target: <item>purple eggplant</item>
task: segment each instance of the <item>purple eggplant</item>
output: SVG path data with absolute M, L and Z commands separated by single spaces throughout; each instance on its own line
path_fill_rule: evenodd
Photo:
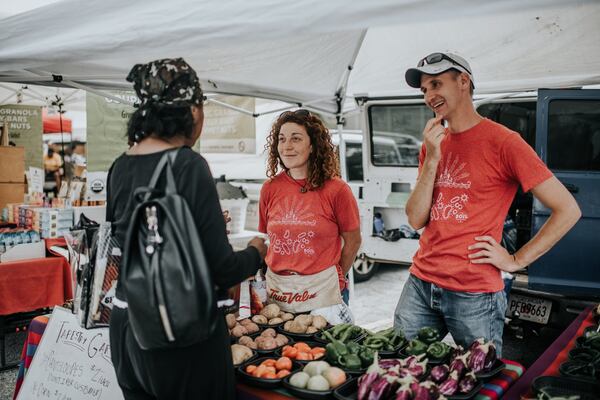
M 466 372 L 468 365 L 468 360 L 470 356 L 470 351 L 467 352 L 460 356 L 454 358 L 450 364 L 449 369 L 450 372 L 457 371 L 457 378 L 461 378 Z
M 392 387 L 391 383 L 384 377 L 380 377 L 373 383 L 371 389 L 369 393 L 368 400 L 376 400 L 385 399 L 391 391 Z
M 420 385 L 424 387 L 429 391 L 430 397 L 431 399 L 435 400 L 439 398 L 440 397 L 440 393 L 438 385 L 434 382 L 429 380 L 427 380 L 420 383 Z
M 412 400 L 412 392 L 410 388 L 410 384 L 402 384 L 396 392 L 396 395 L 395 400 Z
M 413 400 L 431 400 L 429 392 L 429 390 L 425 387 L 419 384 L 418 382 L 413 382 L 410 387 L 413 394 Z
M 485 362 L 484 369 L 487 370 L 491 369 L 495 363 L 497 359 L 496 347 L 495 346 L 493 342 L 490 342 L 489 345 L 490 345 L 489 350 L 486 356 Z
M 410 356 L 402 360 L 403 364 L 403 367 L 408 368 L 410 368 L 420 362 L 425 358 L 426 354 L 427 353 L 422 353 L 424 354 L 414 355 Z
M 477 382 L 477 380 L 473 371 L 472 371 L 468 373 L 460 380 L 458 387 L 459 392 L 462 393 L 468 393 L 473 390 Z
M 406 368 L 412 376 L 413 376 L 418 379 L 419 378 L 423 376 L 426 371 L 427 366 L 427 362 L 428 361 L 424 360 L 422 362 L 416 363 L 411 367 Z
M 373 383 L 379 378 L 378 372 L 371 372 L 362 375 L 358 380 L 358 400 L 367 400 Z
M 389 369 L 397 366 L 401 366 L 402 365 L 401 360 L 397 359 L 384 359 L 379 361 L 379 367 L 383 369 Z
M 484 338 L 478 338 L 472 342 L 468 348 L 469 351 L 471 351 L 475 349 L 477 347 L 481 345 L 485 344 L 485 342 Z
M 491 347 L 493 346 L 493 341 L 488 343 L 482 344 L 475 346 L 471 352 L 467 365 L 470 369 L 476 373 L 484 370 L 486 363 L 486 358 L 489 352 Z M 494 355 L 495 353 L 495 347 L 494 349 Z
M 446 365 L 443 364 L 433 367 L 430 373 L 430 378 L 436 383 L 440 383 L 446 380 L 449 374 L 449 367 Z
M 455 370 L 450 373 L 448 378 L 442 383 L 439 386 L 439 390 L 442 395 L 451 395 L 455 394 L 458 389 L 459 378 L 458 377 L 458 372 Z

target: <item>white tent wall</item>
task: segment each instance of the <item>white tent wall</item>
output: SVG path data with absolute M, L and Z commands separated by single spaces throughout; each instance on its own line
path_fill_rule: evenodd
M 600 2 L 580 0 L 533 0 L 527 1 L 505 0 L 486 2 L 471 0 L 430 1 L 420 0 L 377 0 L 362 2 L 306 0 L 293 2 L 232 0 L 220 1 L 151 0 L 123 2 L 119 0 L 93 1 L 65 0 L 3 19 L 0 25 L 0 81 L 51 81 L 50 73 L 93 87 L 130 87 L 124 78 L 133 64 L 157 58 L 182 56 L 197 70 L 206 91 L 254 96 L 301 103 L 325 99 L 312 107 L 331 112 L 337 112 L 336 95 L 342 89 L 349 66 L 355 63 L 348 94 L 382 91 L 409 91 L 403 80 L 403 70 L 429 51 L 450 49 L 461 53 L 473 62 L 479 88 L 487 90 L 518 89 L 546 86 L 600 83 L 598 68 L 600 64 L 598 11 Z
M 417 94 L 417 90 L 408 87 L 404 78 L 404 71 L 416 65 L 417 61 L 427 54 L 438 51 L 453 52 L 465 56 L 473 69 L 477 93 L 535 90 L 541 87 L 566 87 L 600 83 L 600 2 L 567 2 L 561 6 L 538 9 L 518 9 L 513 12 L 472 17 L 466 16 L 443 21 L 417 21 L 400 26 L 372 29 L 368 31 L 351 76 L 349 93 L 367 93 L 371 96 L 404 95 Z

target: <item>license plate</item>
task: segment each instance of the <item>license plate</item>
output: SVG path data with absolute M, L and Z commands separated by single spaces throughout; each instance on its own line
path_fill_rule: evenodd
M 547 300 L 514 294 L 510 294 L 506 314 L 508 317 L 512 317 L 514 312 L 518 311 L 520 315 L 519 319 L 543 324 L 547 324 L 549 319 L 552 305 L 552 302 Z

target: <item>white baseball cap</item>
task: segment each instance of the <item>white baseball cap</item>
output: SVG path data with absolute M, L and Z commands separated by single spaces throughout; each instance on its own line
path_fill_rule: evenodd
M 468 62 L 463 58 L 455 54 L 437 52 L 430 54 L 419 61 L 416 68 L 411 68 L 406 71 L 405 78 L 409 86 L 416 88 L 420 88 L 421 84 L 421 75 L 424 73 L 430 75 L 437 75 L 452 69 L 454 69 L 468 74 L 470 78 L 472 87 L 474 88 L 474 81 L 471 68 Z

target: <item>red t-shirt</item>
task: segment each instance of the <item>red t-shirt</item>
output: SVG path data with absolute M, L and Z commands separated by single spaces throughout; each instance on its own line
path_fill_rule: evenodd
M 434 187 L 429 220 L 420 239 L 420 247 L 413 259 L 413 264 L 410 271 L 419 278 L 450 290 L 468 292 L 494 292 L 504 289 L 500 271 L 491 264 L 472 264 L 467 256 L 475 250 L 468 250 L 468 246 L 476 243 L 474 237 L 488 235 L 500 243 L 505 218 L 520 183 L 525 193 L 553 175 L 535 152 L 517 133 L 489 119 L 485 119 L 471 129 L 458 133 L 447 133 L 441 144 L 442 158 L 438 166 Z M 420 156 L 420 170 L 426 154 L 423 144 Z
M 259 208 L 259 231 L 268 234 L 270 243 L 265 261 L 271 270 L 276 273 L 291 271 L 301 274 L 314 274 L 320 272 L 333 265 L 337 265 L 341 288 L 345 288 L 345 281 L 339 265 L 342 245 L 341 233 L 356 230 L 361 226 L 357 203 L 348 185 L 339 178 L 328 179 L 320 189 L 301 193 L 300 189 L 307 180 L 294 180 L 286 174 L 282 172 L 264 184 L 261 190 Z

